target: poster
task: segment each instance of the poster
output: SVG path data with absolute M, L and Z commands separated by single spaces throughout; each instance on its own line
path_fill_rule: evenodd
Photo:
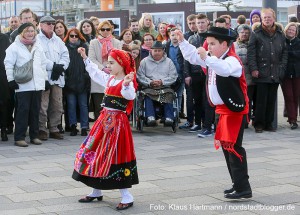
M 164 22 L 166 22 L 170 24 L 173 24 L 179 29 L 183 32 L 185 32 L 185 15 L 183 11 L 179 12 L 165 12 L 153 13 L 149 13 L 151 14 L 153 18 L 153 22 L 156 27 L 156 30 L 158 30 L 157 28 L 159 23 Z

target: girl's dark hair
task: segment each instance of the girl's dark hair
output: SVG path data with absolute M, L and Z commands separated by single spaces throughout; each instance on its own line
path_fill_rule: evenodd
M 91 35 L 95 37 L 96 35 L 96 30 L 92 22 L 93 21 L 87 20 L 89 19 L 85 19 L 81 22 L 80 27 L 80 32 L 83 36 L 84 34 L 82 30 L 82 27 L 84 23 L 89 23 L 92 29 Z
M 65 37 L 68 31 L 68 29 L 65 24 L 63 20 L 59 19 L 55 21 L 54 31 L 55 31 L 56 25 L 60 23 L 61 24 L 63 25 L 65 32 L 64 33 L 64 37 Z

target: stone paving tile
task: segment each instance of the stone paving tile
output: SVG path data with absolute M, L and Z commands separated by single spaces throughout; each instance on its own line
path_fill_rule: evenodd
M 115 206 L 120 200 L 119 190 L 103 191 L 105 201 L 88 204 L 78 204 L 78 199 L 91 192 L 91 189 L 71 178 L 75 154 L 83 140 L 81 136 L 71 137 L 66 134 L 64 140 L 54 140 L 50 139 L 39 146 L 31 145 L 25 149 L 13 146 L 13 136 L 9 136 L 10 141 L 0 144 L 0 215 L 5 214 L 73 214 L 171 214 L 229 214 L 234 215 L 275 214 L 274 212 L 252 210 L 244 211 L 236 209 L 228 210 L 178 210 L 171 208 L 164 210 L 158 210 L 150 209 L 150 204 L 169 207 L 170 203 L 176 206 L 193 203 L 198 205 L 227 207 L 232 206 L 263 204 L 277 206 L 282 205 L 286 206 L 290 204 L 298 207 L 293 211 L 278 211 L 276 214 L 300 214 L 300 158 L 299 144 L 300 140 L 300 129 L 293 131 L 289 129 L 285 119 L 280 116 L 278 129 L 276 133 L 265 132 L 261 134 L 256 134 L 252 126 L 245 130 L 244 145 L 247 151 L 250 181 L 253 192 L 253 198 L 247 202 L 234 202 L 224 199 L 223 190 L 229 187 L 231 182 L 221 149 L 216 151 L 213 145 L 213 137 L 201 139 L 195 135 L 179 129 L 175 135 L 170 128 L 165 128 L 160 125 L 155 128 L 146 128 L 144 134 L 133 131 L 140 180 L 140 184 L 130 189 L 135 199 L 135 206 L 126 211 L 116 211 Z
M 58 193 L 54 191 L 42 191 L 44 192 L 39 192 L 25 193 L 21 194 L 7 195 L 7 197 L 11 199 L 14 203 L 15 202 L 31 201 L 43 199 L 57 198 L 62 196 Z

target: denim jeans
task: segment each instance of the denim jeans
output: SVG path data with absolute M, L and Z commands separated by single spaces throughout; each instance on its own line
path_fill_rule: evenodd
M 83 92 L 85 93 L 78 93 L 80 94 L 72 93 L 67 93 L 68 112 L 69 118 L 69 124 L 72 125 L 76 125 L 77 123 L 76 108 L 78 102 L 78 104 L 80 111 L 80 120 L 81 128 L 88 128 L 88 115 L 87 96 L 87 92 Z
M 153 100 L 151 99 L 147 96 L 145 96 L 145 115 L 146 117 L 153 116 L 155 117 L 155 111 L 154 107 Z M 174 119 L 173 108 L 173 104 L 171 103 L 165 103 L 161 104 L 164 106 L 164 117 L 167 118 Z
M 182 100 L 183 94 L 183 92 L 185 87 L 185 83 L 183 82 L 182 82 L 179 88 L 176 93 L 177 93 L 178 101 L 178 112 L 182 112 L 181 110 L 183 99 Z

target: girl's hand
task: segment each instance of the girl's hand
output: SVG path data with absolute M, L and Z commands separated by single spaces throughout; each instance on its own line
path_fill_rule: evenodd
M 78 52 L 84 60 L 88 57 L 87 56 L 85 52 L 85 48 L 81 47 L 79 47 L 77 51 L 78 51 Z
M 123 84 L 124 86 L 128 86 L 130 82 L 134 79 L 134 72 L 131 72 L 125 76 L 124 79 Z

